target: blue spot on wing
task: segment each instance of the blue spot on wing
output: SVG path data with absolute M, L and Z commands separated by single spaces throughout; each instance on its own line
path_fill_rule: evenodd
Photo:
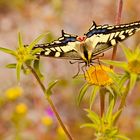
M 76 38 L 74 37 L 67 37 L 69 38 L 65 38 L 65 39 L 61 41 L 62 43 L 67 44 L 68 42 L 72 42 L 76 41 Z
M 95 34 L 99 34 L 108 32 L 107 31 L 107 29 L 94 29 L 90 31 L 85 35 L 88 37 L 88 38 L 94 35 Z

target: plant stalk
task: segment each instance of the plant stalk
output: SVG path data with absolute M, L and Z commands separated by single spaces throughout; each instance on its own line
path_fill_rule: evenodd
M 66 128 L 58 113 L 55 107 L 55 106 L 52 101 L 50 97 L 50 95 L 49 97 L 46 93 L 46 89 L 44 85 L 35 71 L 30 65 L 26 64 L 26 65 L 31 71 L 34 76 L 38 82 L 45 95 L 47 100 L 48 100 L 49 104 L 51 107 L 57 119 L 65 133 L 69 139 L 69 140 L 73 140 L 70 134 Z
M 105 108 L 105 92 L 106 92 L 104 88 L 101 88 L 100 91 L 100 114 L 102 118 Z
M 123 0 L 119 0 L 118 4 L 118 8 L 116 16 L 116 20 L 115 21 L 116 25 L 119 24 L 120 24 L 122 12 L 123 2 Z M 116 56 L 117 49 L 117 45 L 113 47 L 113 51 L 111 60 L 114 60 Z M 113 69 L 113 67 L 114 66 L 110 65 L 110 68 Z

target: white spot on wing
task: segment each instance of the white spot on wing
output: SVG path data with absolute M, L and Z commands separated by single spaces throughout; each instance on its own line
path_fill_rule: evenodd
M 107 25 L 103 25 L 102 28 L 107 28 L 109 26 Z
M 93 25 L 90 29 L 90 31 L 94 29 L 95 27 L 95 25 Z
M 125 33 L 128 33 L 129 31 L 130 30 L 126 30 Z
M 60 56 L 60 52 L 56 52 L 55 55 L 55 57 L 59 57 Z
M 52 50 L 49 50 L 45 52 L 45 55 L 49 55 L 51 51 Z
M 129 24 L 128 24 L 126 25 L 125 26 L 125 27 L 129 27 Z
M 64 34 L 65 37 L 70 37 L 70 35 L 68 34 Z
M 114 27 L 115 26 L 110 26 L 106 29 L 113 29 Z
M 58 40 L 54 41 L 54 43 L 58 44 L 62 42 L 59 41 Z
M 97 26 L 96 29 L 99 29 L 103 26 Z
M 111 41 L 112 46 L 116 45 L 116 40 L 114 39 L 112 40 Z
M 116 33 L 111 33 L 110 36 L 110 38 L 108 39 L 112 40 L 115 34 Z
M 136 25 L 140 24 L 138 23 L 138 22 L 134 24 Z
M 63 38 L 65 37 L 63 37 L 59 38 L 60 41 L 65 39 Z
M 125 35 L 120 35 L 118 36 L 122 39 L 121 40 L 125 39 Z
M 56 50 L 60 52 L 62 52 L 60 48 L 61 47 L 55 47 Z
M 129 36 L 133 35 L 135 33 L 132 32 L 128 34 L 130 35 Z
M 120 36 L 123 35 L 124 31 L 121 31 L 120 34 Z
M 133 29 L 131 29 L 127 32 L 130 33 L 135 30 Z
M 45 48 L 46 51 L 50 51 L 50 49 L 49 48 Z
M 55 48 L 49 48 L 53 51 L 56 51 Z
M 116 32 L 115 35 L 116 38 L 118 36 L 120 32 Z

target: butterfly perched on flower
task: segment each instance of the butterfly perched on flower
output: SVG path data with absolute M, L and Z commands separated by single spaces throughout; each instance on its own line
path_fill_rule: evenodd
M 68 34 L 63 31 L 65 30 L 62 30 L 62 36 L 50 43 L 44 44 L 37 44 L 34 48 L 41 48 L 44 50 L 40 53 L 36 55 L 42 56 L 53 57 L 57 58 L 61 58 L 73 60 L 77 60 L 82 63 L 85 63 L 86 66 L 90 66 L 95 59 L 99 57 L 97 56 L 102 53 L 116 45 L 117 43 L 122 41 L 131 36 L 140 29 L 140 21 L 137 22 L 129 23 L 128 24 L 112 25 L 104 24 L 106 25 L 96 25 L 96 23 L 94 21 L 93 23 L 90 29 L 89 29 L 87 33 L 86 33 L 82 36 Z

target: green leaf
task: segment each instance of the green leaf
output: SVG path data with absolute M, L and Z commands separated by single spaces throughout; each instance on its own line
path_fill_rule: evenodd
M 5 48 L 0 47 L 0 51 L 2 51 L 8 54 L 10 54 L 14 56 L 16 56 L 16 55 L 15 51 Z
M 20 33 L 19 31 L 18 36 L 18 47 L 24 47 L 21 34 Z
M 32 55 L 34 55 L 41 52 L 42 51 L 44 50 L 41 48 L 37 48 L 32 51 Z
M 28 47 L 29 51 L 31 51 L 36 44 L 47 34 L 45 33 L 46 34 L 42 34 L 33 41 Z
M 115 137 L 118 133 L 118 129 L 114 128 L 113 127 L 109 133 L 109 137 Z
M 138 75 L 134 73 L 130 73 L 130 87 L 129 87 L 131 91 L 134 87 L 138 76 Z
M 33 66 L 40 79 L 43 80 L 44 78 L 43 74 L 40 72 L 40 68 L 39 63 L 40 61 L 39 60 L 35 60 Z
M 124 73 L 123 76 L 122 76 L 120 81 L 119 82 L 119 86 L 121 90 L 122 88 L 127 80 L 128 80 L 129 76 L 128 73 Z
M 80 128 L 89 127 L 90 128 L 94 128 L 96 131 L 97 127 L 95 124 L 89 123 L 85 123 L 86 124 L 82 124 L 80 127 Z
M 5 66 L 8 68 L 16 68 L 16 64 L 14 63 L 13 64 L 9 64 Z
M 26 61 L 29 60 L 38 60 L 38 58 L 32 55 L 28 55 L 30 56 L 27 56 Z
M 115 66 L 121 68 L 125 70 L 127 70 L 127 63 L 125 62 L 118 61 L 106 60 L 102 60 L 102 62 L 107 64 Z
M 87 83 L 81 88 L 81 89 L 77 99 L 77 103 L 79 106 L 87 90 L 90 85 Z
M 113 101 L 111 101 L 108 109 L 106 115 L 106 119 L 109 121 L 107 122 L 112 122 L 112 120 L 113 114 L 112 116 L 113 112 L 114 104 L 114 99 L 111 100 Z
M 118 110 L 113 116 L 113 121 L 111 121 L 115 124 L 117 120 L 122 112 L 122 109 Z
M 132 140 L 127 137 L 122 135 L 121 135 L 116 135 L 116 138 L 119 138 L 119 140 Z
M 110 94 L 114 97 L 115 96 L 114 89 L 113 91 L 112 87 L 108 86 L 106 86 L 106 90 L 107 89 L 109 93 L 112 93 Z
M 58 80 L 56 80 L 51 82 L 50 82 L 46 91 L 47 96 L 50 96 L 52 94 L 51 90 L 58 82 Z
M 125 47 L 121 42 L 120 44 L 121 48 L 122 48 L 126 58 L 128 59 L 126 60 L 131 60 L 132 56 L 132 51 L 127 47 Z
M 20 78 L 20 75 L 22 64 L 23 63 L 19 62 L 16 64 L 16 69 L 17 79 L 19 82 Z
M 93 90 L 90 97 L 90 109 L 92 109 L 92 106 L 94 102 L 98 89 L 99 91 L 99 86 L 94 86 Z
M 100 123 L 101 121 L 99 116 L 94 112 L 88 109 L 85 110 L 89 113 L 87 115 L 88 117 L 94 124 L 101 125 Z

